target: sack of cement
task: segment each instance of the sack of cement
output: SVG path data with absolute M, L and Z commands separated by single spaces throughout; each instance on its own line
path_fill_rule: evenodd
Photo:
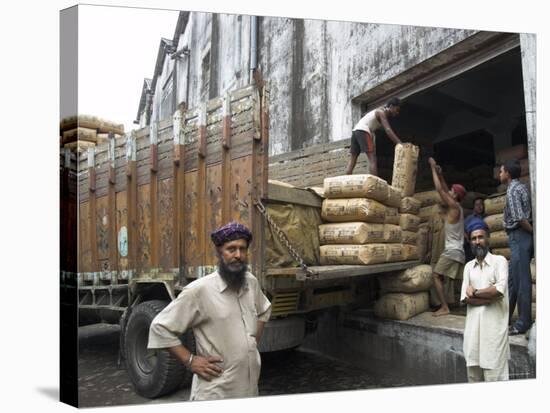
M 403 249 L 402 244 L 398 243 L 388 243 L 390 244 L 386 244 L 386 262 L 396 262 L 403 261 Z
M 321 244 L 354 244 L 377 243 L 384 242 L 385 229 L 385 225 L 381 224 L 358 222 L 351 222 L 349 223 L 345 223 L 323 224 L 319 226 L 319 238 Z
M 267 211 L 277 225 L 281 228 L 297 251 L 302 257 L 307 265 L 319 265 L 319 239 L 317 229 L 322 222 L 318 208 L 292 204 L 268 204 Z M 266 225 L 265 234 L 265 257 L 267 267 L 277 268 L 298 266 L 298 263 L 292 258 L 284 244 L 270 226 Z
M 427 263 L 427 256 L 429 240 L 429 228 L 427 224 L 421 224 L 418 231 L 417 236 L 417 244 L 419 259 L 421 263 Z
M 533 283 L 536 283 L 536 267 L 535 258 L 532 258 L 530 263 L 530 267 L 531 277 Z
M 432 191 L 427 191 L 416 193 L 415 193 L 413 197 L 418 200 L 421 204 L 421 208 L 436 204 L 438 204 L 442 203 L 442 200 L 437 190 L 430 190 Z
M 416 182 L 417 167 L 419 152 L 419 147 L 409 143 L 397 144 L 395 148 L 395 152 L 393 172 L 392 181 L 391 185 L 401 190 L 402 196 L 413 196 Z
M 377 301 L 375 302 L 374 309 L 374 314 L 378 317 L 387 319 L 402 320 L 406 320 L 412 317 L 428 310 L 429 306 L 429 296 L 427 292 L 420 292 L 411 294 L 399 293 L 392 293 L 384 295 Z
M 368 174 L 359 174 L 357 175 L 347 175 L 325 178 L 324 181 L 324 194 L 326 198 L 365 198 L 374 199 L 381 202 L 386 201 L 388 194 L 388 185 L 386 181 L 376 176 Z
M 365 244 L 363 245 L 325 245 L 320 247 L 320 257 L 321 265 L 352 265 L 375 264 L 386 262 L 386 244 Z
M 398 210 L 398 208 L 390 207 L 386 207 L 384 224 L 390 224 L 399 225 L 400 218 Z
M 506 259 L 510 260 L 511 255 L 511 251 L 510 248 L 492 248 L 491 250 L 492 254 L 497 255 L 501 255 L 505 257 Z
M 391 207 L 398 208 L 400 205 L 402 197 L 401 189 L 388 185 L 388 191 L 386 199 L 382 202 L 386 205 Z
M 420 201 L 419 201 L 413 197 L 403 197 L 400 204 L 399 211 L 401 213 L 408 213 L 416 215 L 418 215 L 420 211 L 420 205 L 421 205 Z
M 420 208 L 419 214 L 418 214 L 421 223 L 428 222 L 432 216 L 438 215 L 442 213 L 442 207 L 438 204 L 434 204 L 432 205 Z
M 410 293 L 424 291 L 429 291 L 432 285 L 432 269 L 430 265 L 421 264 L 408 269 L 391 273 L 387 273 L 378 277 L 382 294 L 399 292 L 404 293 Z
M 400 226 L 398 225 L 388 224 L 384 224 L 384 234 L 383 241 L 381 242 L 388 243 L 401 243 L 402 235 L 402 230 Z
M 504 215 L 502 214 L 493 214 L 495 215 L 490 215 L 485 217 L 484 220 L 488 227 L 491 233 L 493 232 L 500 231 L 504 229 Z
M 527 145 L 521 144 L 522 145 L 517 145 L 496 151 L 495 155 L 495 159 L 496 163 L 500 165 L 505 161 L 515 159 L 520 159 L 527 158 L 528 154 Z
M 418 232 L 409 231 L 403 230 L 402 233 L 402 243 L 405 244 L 417 245 L 418 236 Z
M 90 142 L 97 143 L 97 132 L 95 129 L 91 129 L 82 127 L 71 129 L 63 132 L 62 144 L 65 144 L 77 141 L 85 141 Z
M 506 195 L 501 195 L 499 196 L 486 198 L 484 202 L 485 210 L 486 215 L 493 215 L 503 213 L 506 202 Z
M 403 248 L 403 260 L 407 261 L 410 260 L 417 260 L 419 259 L 418 248 L 416 245 L 404 244 L 402 244 Z
M 399 224 L 402 229 L 406 231 L 411 231 L 416 232 L 420 223 L 420 217 L 416 215 L 405 213 L 401 213 L 400 216 L 400 220 Z
M 509 239 L 507 233 L 504 231 L 497 231 L 492 233 L 491 232 L 489 239 L 489 246 L 491 249 L 496 248 L 505 248 L 509 246 Z
M 376 223 L 385 223 L 386 207 L 377 201 L 365 198 L 352 198 L 348 199 L 323 199 L 321 216 L 325 221 L 332 222 L 345 222 L 360 221 Z

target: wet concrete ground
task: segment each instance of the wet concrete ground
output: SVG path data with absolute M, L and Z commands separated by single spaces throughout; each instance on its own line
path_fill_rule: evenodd
M 408 385 L 395 377 L 374 377 L 361 368 L 327 357 L 319 353 L 299 349 L 294 351 L 262 355 L 262 371 L 259 385 L 260 395 L 273 395 L 390 387 Z M 81 407 L 128 405 L 137 404 L 163 403 L 188 400 L 190 389 L 181 389 L 171 395 L 154 400 L 143 398 L 136 394 L 123 365 L 118 366 L 119 330 L 118 326 L 102 325 L 85 326 L 79 329 L 79 391 Z

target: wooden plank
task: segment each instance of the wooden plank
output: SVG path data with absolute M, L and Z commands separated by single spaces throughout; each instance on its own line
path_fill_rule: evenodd
M 338 265 L 316 266 L 308 267 L 313 273 L 312 281 L 317 280 L 321 281 L 324 280 L 344 278 L 369 275 L 378 275 L 387 272 L 397 271 L 413 267 L 421 263 L 418 261 L 402 261 L 404 262 L 387 263 L 367 265 Z M 295 275 L 297 278 L 302 277 L 301 272 L 301 268 L 296 267 L 294 268 L 271 268 L 267 269 L 267 276 L 280 276 Z
M 215 265 L 217 261 L 215 250 L 211 242 L 209 242 L 209 234 L 226 222 L 222 222 L 222 196 L 221 192 L 222 180 L 222 164 L 208 166 L 206 173 L 206 202 L 199 208 L 205 210 L 205 231 L 204 235 L 205 243 L 205 265 Z
M 223 121 L 222 139 L 221 143 L 222 149 L 222 167 L 221 165 L 222 173 L 222 222 L 226 223 L 230 221 L 231 211 L 231 164 L 230 166 L 231 156 L 231 98 L 229 94 L 224 102 L 225 114 Z
M 321 208 L 323 199 L 314 193 L 310 191 L 298 188 L 292 188 L 286 187 L 272 183 L 268 184 L 267 200 L 279 202 L 296 204 L 314 207 Z
M 159 223 L 158 186 L 159 186 L 157 170 L 157 153 L 156 149 L 157 145 L 153 144 L 151 147 L 151 164 L 150 175 L 149 194 L 150 216 L 150 240 L 151 244 L 150 255 L 150 260 L 151 268 L 157 269 L 159 266 Z
M 326 153 L 331 151 L 341 149 L 345 149 L 349 151 L 351 144 L 349 138 L 323 144 L 315 145 L 305 148 L 277 155 L 272 156 L 268 159 L 270 164 L 278 162 L 282 162 L 301 158 L 316 154 Z
M 186 224 L 184 211 L 185 205 L 185 172 L 181 160 L 185 155 L 185 146 L 182 144 L 173 145 L 175 150 L 174 161 L 174 183 L 173 187 L 174 191 L 175 209 L 176 213 L 173 214 L 174 222 L 173 224 L 176 229 L 174 232 L 174 243 L 175 247 L 173 251 L 174 255 L 173 259 L 176 266 L 181 270 L 184 265 L 184 260 L 186 248 L 184 240 L 185 236 L 184 229 Z
M 116 238 L 114 248 L 116 255 L 117 269 L 120 271 L 129 270 L 128 255 L 128 218 L 127 195 L 127 191 L 116 193 L 116 224 L 115 228 L 116 232 Z M 118 247 L 119 242 L 121 243 L 122 249 Z M 123 237 L 125 233 L 127 237 Z
M 96 209 L 95 220 L 92 221 L 96 224 L 97 254 L 97 259 L 101 264 L 96 271 L 108 270 L 109 263 L 108 262 L 110 254 L 109 253 L 109 228 L 110 224 L 109 217 L 109 200 L 107 195 L 100 197 L 96 197 Z
M 199 257 L 199 266 L 204 267 L 206 260 L 206 216 L 205 212 L 206 202 L 206 179 L 207 171 L 206 158 L 207 154 L 206 149 L 206 111 L 203 107 L 200 123 L 199 132 L 199 138 L 197 156 L 197 182 L 196 186 L 197 190 L 197 202 L 196 206 L 198 211 L 197 216 L 198 255 Z
M 79 260 L 79 272 L 92 272 L 92 256 L 90 240 L 91 241 L 90 229 L 92 221 L 90 215 L 89 202 L 84 202 L 79 205 L 79 248 L 78 252 Z
M 184 259 L 181 263 L 189 272 L 191 269 L 201 265 L 201 258 L 199 254 L 198 229 L 198 210 L 203 207 L 198 205 L 197 179 L 198 171 L 184 173 L 184 217 L 183 221 L 188 224 L 183 227 L 184 231 L 184 239 L 183 243 L 184 247 L 183 255 Z
M 136 265 L 135 267 L 138 274 L 147 271 L 151 266 L 151 222 L 150 185 L 142 185 L 137 188 L 137 214 L 136 218 L 137 230 L 137 248 Z
M 174 233 L 178 231 L 173 222 L 173 217 L 177 215 L 174 208 L 175 202 L 173 189 L 174 183 L 174 178 L 159 180 L 158 205 L 158 219 L 159 249 L 159 266 L 162 270 L 167 271 L 176 266 L 174 258 L 174 249 L 177 243 L 174 243 Z

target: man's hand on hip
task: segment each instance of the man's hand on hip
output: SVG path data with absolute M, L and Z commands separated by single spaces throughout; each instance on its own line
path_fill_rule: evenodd
M 191 371 L 199 376 L 205 380 L 210 381 L 212 380 L 212 378 L 218 377 L 222 374 L 223 370 L 216 364 L 224 361 L 220 356 L 211 356 L 207 357 L 195 356 L 192 361 L 191 367 Z

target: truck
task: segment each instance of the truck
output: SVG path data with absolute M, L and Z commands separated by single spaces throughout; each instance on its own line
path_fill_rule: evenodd
M 138 393 L 144 397 L 153 398 L 168 394 L 184 383 L 189 383 L 191 375 L 167 350 L 147 350 L 149 326 L 154 317 L 189 283 L 213 271 L 217 262 L 215 251 L 209 240 L 210 231 L 234 219 L 251 228 L 254 238 L 249 251 L 250 267 L 272 304 L 272 314 L 258 348 L 264 352 L 296 348 L 315 326 L 316 315 L 332 307 L 356 303 L 373 295 L 373 275 L 408 268 L 419 263 L 411 261 L 366 265 L 321 265 L 315 260 L 306 261 L 300 234 L 318 231 L 298 220 L 292 233 L 285 232 L 269 212 L 277 204 L 304 209 L 319 218 L 322 199 L 315 192 L 272 181 L 292 169 L 298 174 L 321 177 L 340 169 L 330 159 L 323 164 L 323 153 L 344 161 L 341 142 L 302 149 L 292 156 L 269 157 L 269 88 L 266 82 L 256 83 L 211 100 L 193 109 L 180 107 L 173 117 L 120 136 L 110 133 L 106 142 L 91 146 L 81 153 L 67 148 L 61 149 L 61 291 L 62 346 L 69 355 L 74 345 L 73 322 L 80 326 L 96 323 L 120 324 L 120 356 Z M 268 253 L 277 247 L 280 255 L 288 254 L 285 266 L 273 265 Z M 194 345 L 192 332 L 186 332 L 180 340 L 192 350 Z M 66 355 L 62 360 L 69 369 L 72 358 Z

